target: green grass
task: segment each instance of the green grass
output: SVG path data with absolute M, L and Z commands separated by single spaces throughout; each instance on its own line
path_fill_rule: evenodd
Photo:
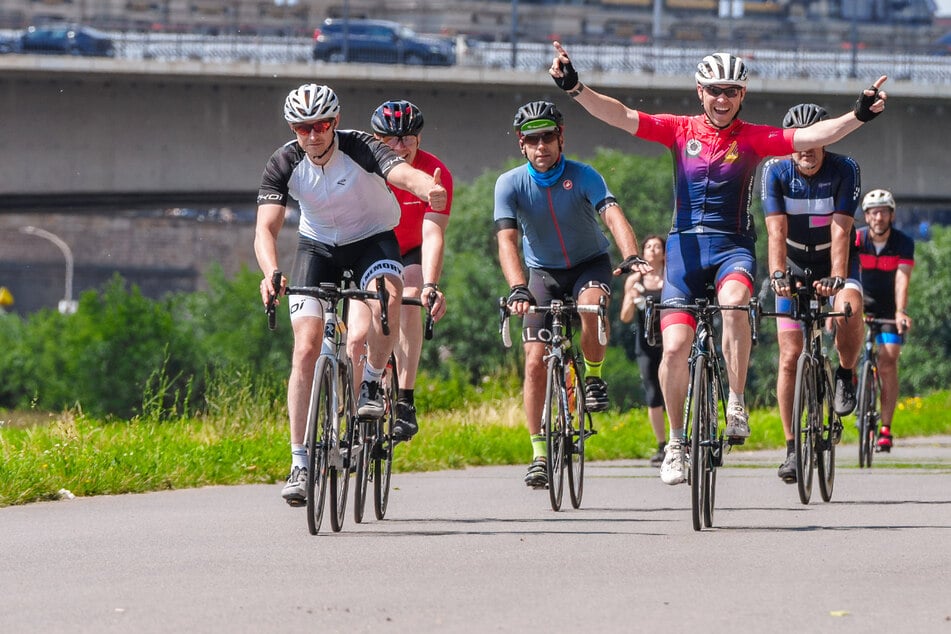
M 75 412 L 53 415 L 34 412 L 0 412 L 0 506 L 56 499 L 63 488 L 80 497 L 205 486 L 277 482 L 286 476 L 289 460 L 286 415 L 283 407 L 242 394 L 204 419 L 97 421 Z M 523 423 L 519 396 L 495 399 L 462 411 L 420 411 L 421 432 L 413 442 L 398 447 L 393 467 L 398 471 L 423 471 L 485 465 L 523 464 L 531 459 L 531 449 Z M 657 448 L 643 407 L 626 412 L 610 412 L 594 417 L 598 434 L 585 446 L 590 460 L 646 458 Z M 895 433 L 899 437 L 951 434 L 951 392 L 945 391 L 927 396 L 903 399 L 897 411 Z M 754 411 L 751 416 L 752 436 L 740 450 L 779 448 L 785 443 L 776 409 Z M 850 416 L 845 425 L 844 442 L 856 442 L 856 433 Z

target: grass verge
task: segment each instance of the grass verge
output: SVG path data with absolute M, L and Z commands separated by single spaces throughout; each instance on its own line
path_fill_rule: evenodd
M 56 499 L 66 490 L 77 496 L 129 493 L 203 486 L 277 482 L 285 477 L 289 462 L 286 418 L 283 407 L 256 407 L 242 400 L 242 406 L 220 410 L 208 418 L 164 421 L 138 419 L 126 422 L 101 422 L 73 412 L 50 416 L 33 412 L 0 412 L 0 506 Z M 398 471 L 424 471 L 486 465 L 527 464 L 532 454 L 522 419 L 520 398 L 516 396 L 487 402 L 463 411 L 420 412 L 421 431 L 415 440 L 398 447 L 393 467 Z M 657 447 L 643 408 L 622 412 L 614 411 L 594 416 L 598 433 L 586 445 L 588 460 L 647 458 Z M 922 397 L 906 398 L 900 403 L 894 430 L 900 444 L 900 437 L 951 434 L 951 419 L 945 414 L 951 407 L 951 392 L 945 391 Z M 740 450 L 782 448 L 784 442 L 777 410 L 755 410 L 751 416 L 752 436 Z M 846 417 L 843 442 L 855 442 L 854 417 Z

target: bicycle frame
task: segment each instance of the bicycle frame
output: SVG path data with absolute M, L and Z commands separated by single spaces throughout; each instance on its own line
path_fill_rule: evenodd
M 881 417 L 881 380 L 878 370 L 877 362 L 878 346 L 876 341 L 881 325 L 897 323 L 892 319 L 881 319 L 866 315 L 864 319 L 866 326 L 863 357 L 860 367 L 856 403 L 856 424 L 859 434 L 859 468 L 871 467 L 874 454 L 876 450 L 876 436 Z
M 552 319 L 549 341 L 545 341 L 546 386 L 541 425 L 546 437 L 549 500 L 553 510 L 560 511 L 563 495 L 564 471 L 568 467 L 569 491 L 573 508 L 579 508 L 583 494 L 584 444 L 586 438 L 595 433 L 588 413 L 585 408 L 584 387 L 582 366 L 573 351 L 571 319 L 575 314 L 592 313 L 598 316 L 598 340 L 603 345 L 607 344 L 606 323 L 607 300 L 603 296 L 598 305 L 576 305 L 573 300 L 552 300 L 548 306 L 531 306 L 529 313 L 550 314 Z M 508 322 L 510 314 L 505 298 L 500 298 L 500 332 L 506 348 L 512 345 Z

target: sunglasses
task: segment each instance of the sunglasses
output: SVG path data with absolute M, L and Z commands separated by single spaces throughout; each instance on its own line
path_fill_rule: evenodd
M 716 86 L 705 86 L 704 91 L 709 95 L 715 98 L 724 95 L 729 98 L 735 98 L 740 94 L 741 88 L 734 86 L 723 88 Z
M 540 141 L 545 144 L 552 143 L 558 139 L 558 133 L 553 131 L 550 131 L 538 134 L 524 135 L 521 138 L 522 142 L 529 145 L 536 145 Z
M 309 135 L 312 131 L 316 131 L 318 133 L 323 133 L 331 129 L 334 123 L 334 119 L 326 119 L 310 123 L 296 123 L 291 126 L 296 133 L 303 135 Z
M 406 135 L 404 136 L 384 136 L 380 138 L 382 142 L 389 146 L 394 147 L 401 142 L 406 147 L 410 147 L 416 145 L 418 141 L 418 137 L 415 135 Z

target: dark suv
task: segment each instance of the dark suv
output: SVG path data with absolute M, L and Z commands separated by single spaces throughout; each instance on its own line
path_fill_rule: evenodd
M 453 43 L 448 39 L 418 35 L 411 29 L 395 22 L 376 20 L 350 20 L 328 19 L 315 32 L 313 60 L 340 62 L 396 63 L 415 65 L 437 65 L 448 66 L 456 63 Z
M 30 26 L 19 40 L 18 51 L 24 53 L 37 53 L 113 57 L 115 54 L 113 42 L 109 36 L 98 30 L 83 26 L 61 25 L 51 25 L 47 26 Z

